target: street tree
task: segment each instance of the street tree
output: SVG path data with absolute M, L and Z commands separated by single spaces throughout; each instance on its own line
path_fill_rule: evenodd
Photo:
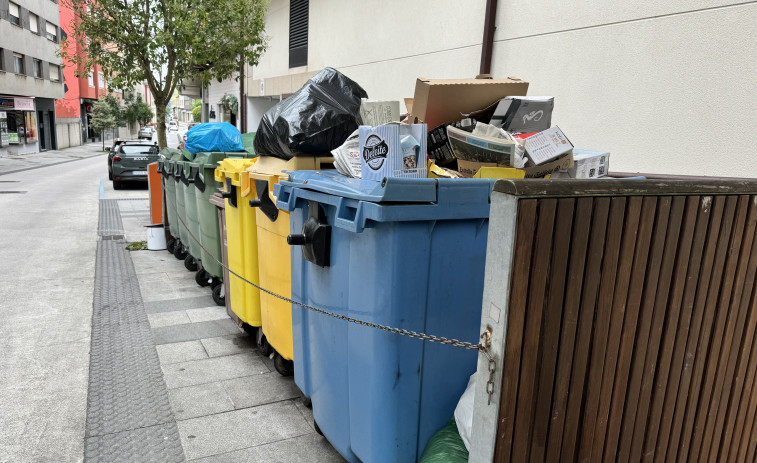
M 77 76 L 84 76 L 98 63 L 113 86 L 119 88 L 132 88 L 135 84 L 146 82 L 154 98 L 158 131 L 158 143 L 161 148 L 166 147 L 166 108 L 175 89 L 180 88 L 181 80 L 198 78 L 204 86 L 213 79 L 222 80 L 228 78 L 245 64 L 256 65 L 265 48 L 264 23 L 268 0 L 61 0 L 70 7 L 78 18 L 61 48 L 61 54 L 76 67 Z M 84 53 L 76 53 L 68 42 L 75 42 Z
M 99 132 L 103 143 L 103 150 L 105 149 L 104 136 L 104 131 L 108 129 L 113 129 L 118 127 L 118 121 L 111 105 L 105 98 L 100 97 L 93 105 L 90 122 L 89 124 L 93 131 Z
M 198 99 L 196 99 L 192 101 L 191 105 L 191 109 L 193 120 L 193 122 L 201 122 L 202 106 L 202 101 Z
M 124 118 L 131 124 L 139 123 L 142 128 L 144 126 L 152 120 L 153 114 L 149 105 L 143 101 L 140 94 L 135 95 L 132 93 L 128 93 L 125 102 Z

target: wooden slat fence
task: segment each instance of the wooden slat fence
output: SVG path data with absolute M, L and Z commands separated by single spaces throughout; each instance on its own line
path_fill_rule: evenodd
M 685 180 L 617 180 L 613 185 L 570 181 L 554 187 L 542 182 L 512 181 L 494 189 L 518 196 L 513 265 L 510 290 L 501 395 L 495 450 L 495 462 L 641 462 L 755 462 L 757 437 L 757 181 Z

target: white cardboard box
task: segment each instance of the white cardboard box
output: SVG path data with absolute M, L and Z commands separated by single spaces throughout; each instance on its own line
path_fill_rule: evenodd
M 554 174 L 553 173 L 552 178 L 568 178 L 585 179 L 598 178 L 606 176 L 609 170 L 609 161 L 610 153 L 605 151 L 578 149 L 573 149 L 574 167 Z
M 360 149 L 362 178 L 372 180 L 382 180 L 387 177 L 418 178 L 427 178 L 427 124 L 388 124 L 376 127 L 366 126 L 359 126 L 359 145 Z

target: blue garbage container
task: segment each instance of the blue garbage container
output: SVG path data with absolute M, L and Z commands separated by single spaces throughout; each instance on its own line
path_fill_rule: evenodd
M 490 196 L 494 180 L 476 179 L 386 179 L 384 183 L 346 178 L 334 172 L 298 171 L 276 186 L 277 206 L 291 213 L 289 243 L 295 245 L 291 252 L 292 298 L 305 304 L 374 323 L 477 343 L 479 336 Z M 354 462 L 414 462 L 419 458 L 429 438 L 449 420 L 472 372 L 476 369 L 477 351 L 428 342 L 344 321 L 292 305 L 295 382 L 312 401 L 315 421 L 324 435 L 347 460 Z

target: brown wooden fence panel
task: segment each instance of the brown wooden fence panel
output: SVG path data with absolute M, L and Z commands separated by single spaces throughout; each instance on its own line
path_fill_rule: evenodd
M 632 181 L 622 180 L 616 193 L 602 194 L 602 183 L 576 183 L 576 191 L 541 183 L 513 182 L 502 191 L 519 197 L 508 315 L 495 456 L 496 462 L 602 462 L 753 461 L 757 447 L 757 195 L 757 183 L 739 183 L 732 193 L 715 182 L 666 184 L 661 180 L 648 190 L 635 191 Z

